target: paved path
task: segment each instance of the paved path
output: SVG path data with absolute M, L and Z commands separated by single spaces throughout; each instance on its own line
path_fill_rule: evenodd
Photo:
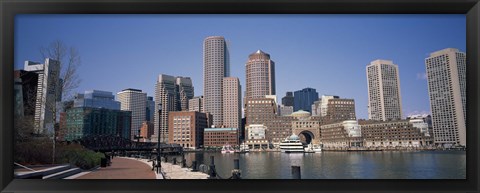
M 155 173 L 151 170 L 151 166 L 134 159 L 131 159 L 119 157 L 114 157 L 110 166 L 104 168 L 100 168 L 87 174 L 80 176 L 75 179 L 156 179 Z

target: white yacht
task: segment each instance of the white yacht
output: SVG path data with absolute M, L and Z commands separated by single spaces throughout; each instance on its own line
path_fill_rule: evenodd
M 292 136 L 286 138 L 284 141 L 280 143 L 280 148 L 281 152 L 290 153 L 304 153 L 304 147 L 298 136 L 294 134 L 290 135 Z
M 228 144 L 227 144 L 223 146 L 221 152 L 222 154 L 227 153 L 234 153 L 234 149 Z
M 248 153 L 250 150 L 248 145 L 244 142 L 240 145 L 239 150 L 237 153 Z
M 314 145 L 311 143 L 306 147 L 304 149 L 306 154 L 307 153 L 319 153 L 321 152 L 321 148 L 320 145 Z

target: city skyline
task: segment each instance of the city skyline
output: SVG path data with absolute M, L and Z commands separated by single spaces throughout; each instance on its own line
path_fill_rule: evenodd
M 465 15 L 435 16 L 429 15 L 385 16 L 333 15 L 253 16 L 244 16 L 234 15 L 222 18 L 211 16 L 158 16 L 61 16 L 32 16 L 21 15 L 17 20 L 18 25 L 15 43 L 15 68 L 20 69 L 25 60 L 43 61 L 38 50 L 52 41 L 58 39 L 78 49 L 82 58 L 82 64 L 79 71 L 82 82 L 76 93 L 94 89 L 118 92 L 125 88 L 139 88 L 150 96 L 154 96 L 154 83 L 158 74 L 168 74 L 191 77 L 195 88 L 196 96 L 203 94 L 202 61 L 202 42 L 206 37 L 216 35 L 225 37 L 230 50 L 230 76 L 239 77 L 241 85 L 245 85 L 245 64 L 248 59 L 248 55 L 260 49 L 274 56 L 276 64 L 276 73 L 277 101 L 288 91 L 295 91 L 308 87 L 315 88 L 320 95 L 337 95 L 343 98 L 355 99 L 357 118 L 365 120 L 368 116 L 367 110 L 368 96 L 365 69 L 369 62 L 380 58 L 392 60 L 399 66 L 402 98 L 403 117 L 416 112 L 422 113 L 430 111 L 424 61 L 431 52 L 451 47 L 465 51 Z M 177 44 L 161 43 L 175 31 Z M 261 30 L 252 28 L 259 23 L 266 23 L 270 28 Z M 154 29 L 150 23 L 161 26 L 158 34 L 152 33 L 150 29 Z M 195 24 L 200 21 L 207 21 L 211 29 Z M 108 74 L 110 82 L 103 79 L 104 74 Z M 283 28 L 282 33 L 269 33 Z M 135 36 L 141 34 L 149 38 L 139 38 Z M 45 30 L 26 30 L 37 27 Z M 180 30 L 183 24 L 188 24 L 184 30 Z M 256 34 L 259 39 L 252 39 Z M 130 28 L 123 29 L 122 25 Z

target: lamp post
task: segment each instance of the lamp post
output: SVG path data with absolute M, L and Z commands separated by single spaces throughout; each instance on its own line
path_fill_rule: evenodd
M 161 170 L 161 160 L 160 156 L 161 152 L 160 138 L 161 134 L 161 118 L 162 104 L 160 103 L 159 102 L 158 107 L 159 120 L 158 133 L 158 140 L 157 145 L 158 143 L 157 152 L 157 174 L 159 174 Z

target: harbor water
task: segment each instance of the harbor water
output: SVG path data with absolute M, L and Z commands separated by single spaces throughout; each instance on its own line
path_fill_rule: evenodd
M 466 151 L 379 151 L 357 152 L 333 152 L 325 151 L 320 153 L 290 153 L 292 154 L 277 152 L 252 152 L 244 154 L 231 153 L 227 154 L 223 154 L 219 152 L 192 152 L 184 154 L 189 166 L 194 159 L 200 164 L 210 165 L 210 157 L 214 156 L 215 167 L 219 175 L 224 178 L 229 178 L 234 167 L 234 159 L 239 159 L 240 164 L 241 176 L 244 179 L 291 179 L 291 166 L 300 166 L 302 179 L 466 179 Z

